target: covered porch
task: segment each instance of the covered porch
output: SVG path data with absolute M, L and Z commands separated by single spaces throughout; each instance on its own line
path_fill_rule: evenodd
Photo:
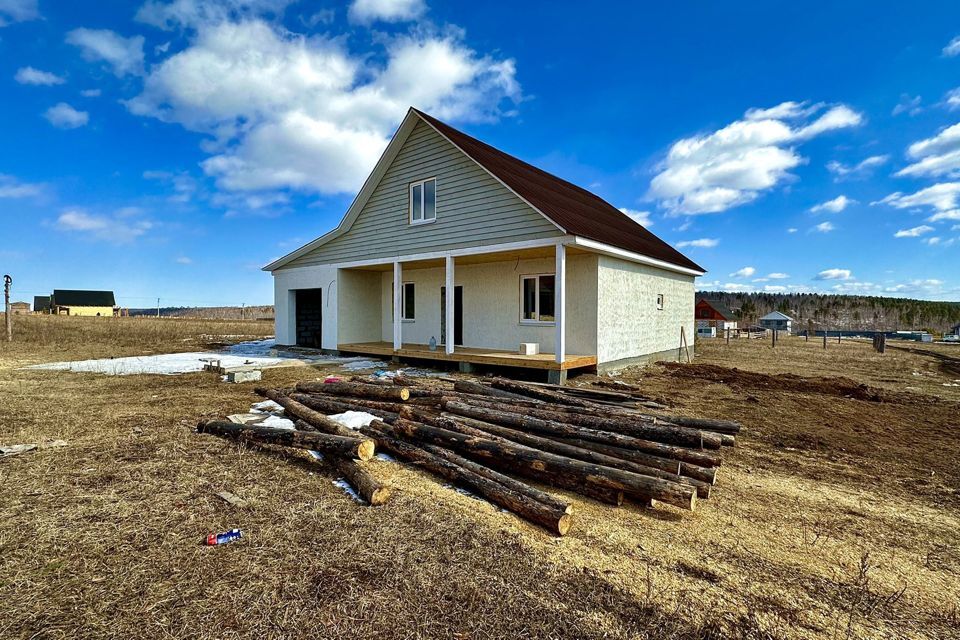
M 555 241 L 532 247 L 521 247 L 508 251 L 486 251 L 481 246 L 430 257 L 418 257 L 339 268 L 339 315 L 337 348 L 340 352 L 459 363 L 462 369 L 472 369 L 472 365 L 514 367 L 545 370 L 552 381 L 563 381 L 568 370 L 596 366 L 596 255 Z M 520 343 L 535 343 L 539 348 L 537 355 L 521 355 Z

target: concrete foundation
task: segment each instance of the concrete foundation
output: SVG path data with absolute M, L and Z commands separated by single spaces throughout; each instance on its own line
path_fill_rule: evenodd
M 634 366 L 641 366 L 660 361 L 676 362 L 679 361 L 686 361 L 686 357 L 685 352 L 676 348 L 666 350 L 633 358 L 628 358 L 597 364 L 597 371 L 598 375 L 611 373 Z M 691 359 L 694 355 L 694 349 L 691 343 L 690 348 Z M 678 352 L 683 354 L 678 358 Z
M 548 382 L 551 384 L 557 384 L 562 385 L 566 384 L 567 380 L 567 370 L 548 370 Z

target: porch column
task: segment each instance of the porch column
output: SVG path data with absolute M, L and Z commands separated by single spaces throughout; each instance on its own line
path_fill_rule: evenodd
M 445 308 L 444 308 L 446 332 L 445 341 L 445 348 L 446 354 L 450 355 L 454 353 L 455 345 L 455 329 L 454 325 L 455 321 L 454 315 L 455 305 L 455 291 L 454 278 L 455 260 L 452 255 L 446 256 L 445 275 Z
M 559 242 L 556 246 L 555 289 L 555 328 L 556 332 L 555 345 L 556 363 L 563 363 L 565 356 L 565 326 L 566 322 L 565 313 L 565 293 L 566 267 L 565 245 Z
M 402 267 L 400 261 L 395 261 L 394 266 L 393 289 L 393 348 L 396 352 L 401 349 L 402 341 Z

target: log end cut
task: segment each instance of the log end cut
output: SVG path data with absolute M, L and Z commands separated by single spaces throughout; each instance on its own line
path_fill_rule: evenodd
M 572 523 L 572 516 L 568 513 L 560 517 L 557 523 L 557 532 L 560 537 L 566 535 L 569 530 Z
M 410 397 L 410 390 L 406 388 L 401 388 L 399 391 L 399 396 L 402 401 L 408 401 Z
M 357 456 L 360 460 L 365 461 L 372 459 L 375 453 L 375 444 L 373 440 L 365 440 L 359 444 L 357 448 Z
M 382 486 L 373 491 L 369 498 L 369 502 L 371 506 L 377 506 L 387 503 L 392 494 L 392 490 L 388 487 Z

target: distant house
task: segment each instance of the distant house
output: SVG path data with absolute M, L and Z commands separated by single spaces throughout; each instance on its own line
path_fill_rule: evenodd
M 958 325 L 953 326 L 950 331 L 949 333 L 952 335 L 960 336 L 960 324 L 956 324 Z
M 110 291 L 58 290 L 54 290 L 53 294 L 50 299 L 50 305 L 51 313 L 59 315 L 112 317 L 116 314 L 116 306 L 114 293 Z
M 14 302 L 10 304 L 11 310 L 12 315 L 23 315 L 30 314 L 31 309 L 30 307 L 30 303 L 26 302 Z
M 715 336 L 717 332 L 723 332 L 727 330 L 736 330 L 739 326 L 735 315 L 727 306 L 715 300 L 702 299 L 695 304 L 695 317 L 698 336 L 706 335 Z
M 35 313 L 50 313 L 50 296 L 34 296 L 33 309 Z
M 774 311 L 760 318 L 759 325 L 763 328 L 769 330 L 774 330 L 792 332 L 792 327 L 793 319 L 782 312 Z

